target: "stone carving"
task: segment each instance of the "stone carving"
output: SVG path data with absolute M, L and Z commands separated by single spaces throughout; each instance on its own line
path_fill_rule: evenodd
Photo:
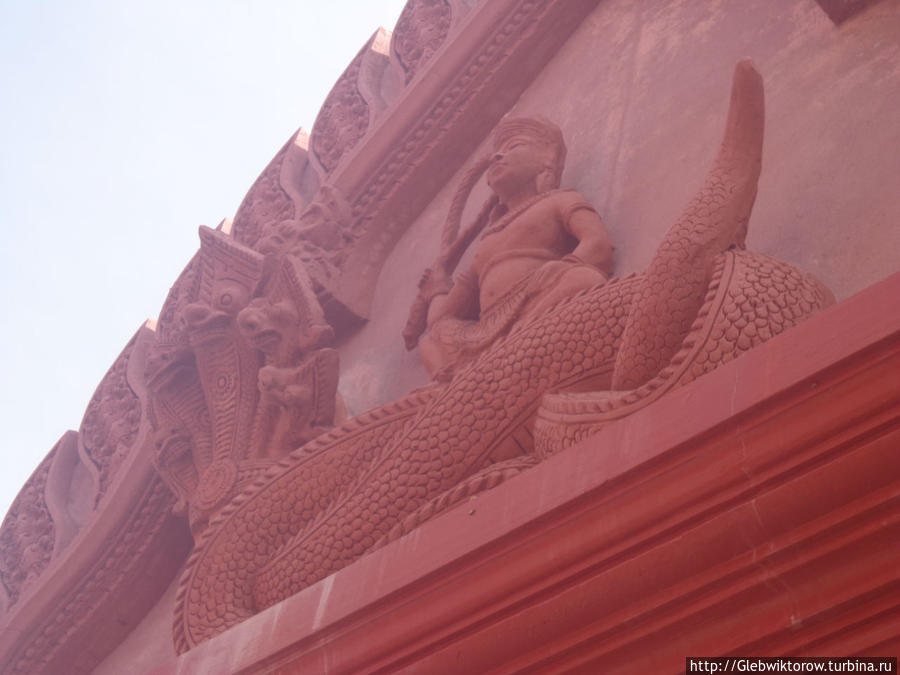
M 612 247 L 607 231 L 590 203 L 573 190 L 558 190 L 566 153 L 560 129 L 546 120 L 515 118 L 502 121 L 494 134 L 492 156 L 476 164 L 476 170 L 468 175 L 455 201 L 443 235 L 445 248 L 436 264 L 425 273 L 404 334 L 408 349 L 415 345 L 421 331 L 426 307 L 428 331 L 419 348 L 424 363 L 432 376 L 448 381 L 454 372 L 520 323 L 541 314 L 578 291 L 605 282 L 612 270 Z M 472 225 L 457 238 L 458 214 L 474 179 L 483 168 L 494 193 Z M 481 236 L 469 269 L 452 282 L 448 279 L 467 245 L 480 232 Z
M 451 24 L 451 8 L 448 0 L 413 0 L 407 3 L 397 22 L 392 38 L 391 46 L 404 70 L 406 83 L 410 82 L 423 64 L 429 59 L 446 38 Z
M 346 151 L 354 146 L 365 134 L 369 124 L 369 114 L 368 105 L 357 86 L 357 80 L 367 45 L 356 57 L 332 88 L 316 119 L 311 136 L 311 148 L 327 174 L 335 169 Z
M 335 297 L 335 288 L 341 278 L 348 252 L 359 237 L 360 223 L 352 218 L 350 206 L 337 188 L 327 184 L 317 188 L 320 179 L 308 158 L 308 137 L 301 128 L 273 159 L 253 185 L 239 207 L 231 228 L 235 241 L 266 255 L 293 256 L 303 264 L 319 300 L 333 321 L 339 325 L 348 312 Z M 159 321 L 170 330 L 176 329 L 177 321 L 170 315 L 175 309 L 175 303 L 167 303 Z M 187 284 L 181 279 L 193 278 L 193 272 L 186 268 L 175 288 L 185 288 Z
M 490 489 L 534 466 L 539 462 L 538 457 L 523 455 L 492 464 L 439 495 L 405 518 L 374 544 L 372 548 L 377 549 L 407 534 L 426 522 L 440 515 L 453 507 L 482 492 Z
M 264 449 L 267 455 L 279 456 L 313 438 L 331 426 L 334 421 L 338 363 L 336 350 L 323 348 L 334 339 L 334 331 L 325 321 L 312 289 L 311 281 L 293 259 L 283 259 L 267 295 L 253 300 L 237 316 L 238 331 L 263 355 L 265 365 L 258 372 L 258 387 L 262 396 L 260 405 L 267 422 L 260 423 L 256 447 Z
M 12 675 L 30 675 L 34 673 L 87 672 L 97 665 L 92 648 L 107 652 L 126 636 L 165 588 L 166 577 L 161 585 L 155 577 L 167 556 L 174 554 L 177 561 L 186 549 L 182 540 L 165 534 L 166 526 L 171 524 L 172 495 L 158 478 L 146 489 L 139 491 L 134 503 L 134 511 L 114 536 L 103 542 L 104 546 L 94 564 L 87 569 L 86 574 L 60 594 L 57 605 L 35 624 L 27 636 L 21 636 L 16 648 L 3 655 L 2 672 Z M 99 635 L 92 629 L 111 614 L 116 620 Z
M 583 393 L 552 393 L 544 396 L 534 423 L 535 455 L 543 459 L 597 432 L 605 425 L 645 407 L 668 392 L 693 380 L 802 321 L 818 310 L 835 302 L 830 292 L 813 278 L 784 263 L 762 255 L 740 250 L 729 250 L 716 257 L 705 299 L 681 346 L 666 366 L 647 382 L 632 390 Z M 609 380 L 610 386 L 618 373 L 625 371 L 616 371 Z
M 170 582 L 189 552 L 185 525 L 171 515 L 173 496 L 149 465 L 145 452 L 146 426 L 133 420 L 146 410 L 146 391 L 140 380 L 147 343 L 153 339 L 153 330 L 143 326 L 127 345 L 96 390 L 81 425 L 81 432 L 66 431 L 21 491 L 0 531 L 0 603 L 4 603 L 0 671 L 4 673 L 88 672 L 136 626 Z
M 331 298 L 329 291 L 341 276 L 348 251 L 356 241 L 358 234 L 354 227 L 349 205 L 339 191 L 326 185 L 319 190 L 315 198 L 297 219 L 286 220 L 272 223 L 264 229 L 263 235 L 254 248 L 267 255 L 278 254 L 293 257 L 302 262 L 323 302 L 328 303 Z
M 298 131 L 280 150 L 253 184 L 241 203 L 233 220 L 233 227 L 237 240 L 244 245 L 253 246 L 262 235 L 264 227 L 271 223 L 292 219 L 296 214 L 298 206 L 281 182 L 283 165 L 289 160 L 289 155 L 295 147 L 295 138 L 303 132 Z
M 175 648 L 181 652 L 258 612 L 253 590 L 244 573 L 258 568 L 257 559 L 262 562 L 276 555 L 302 528 L 311 524 L 326 511 L 337 495 L 357 484 L 367 469 L 381 456 L 386 445 L 404 429 L 435 397 L 437 390 L 432 388 L 413 393 L 401 400 L 365 413 L 333 431 L 326 433 L 292 453 L 279 464 L 289 463 L 291 468 L 286 474 L 276 469 L 258 480 L 254 489 L 245 492 L 254 504 L 251 508 L 265 532 L 246 531 L 246 546 L 237 544 L 228 536 L 220 540 L 218 527 L 208 529 L 197 542 L 178 592 L 175 623 Z M 209 569 L 223 562 L 234 570 L 233 588 L 240 596 L 236 603 L 212 589 L 219 577 Z M 217 522 L 224 522 L 244 502 L 245 496 L 241 495 L 222 510 Z M 285 503 L 280 501 L 280 489 L 288 489 L 295 497 Z M 196 602 L 200 597 L 209 598 L 209 604 Z M 275 523 L 275 529 L 270 531 L 265 523 Z
M 50 468 L 43 491 L 44 500 L 52 520 L 54 532 L 53 558 L 57 558 L 82 528 L 98 505 L 99 488 L 97 479 L 82 460 L 82 455 L 79 451 L 79 433 L 68 430 L 57 443 L 54 449 L 55 456 Z
M 287 171 L 301 133 L 287 143 L 252 187 L 234 219 L 234 236 L 238 242 L 257 249 L 264 230 L 275 231 L 285 222 L 296 221 L 321 186 L 341 190 L 353 207 L 344 230 L 351 242 L 340 252 L 344 264 L 335 272 L 328 262 L 329 275 L 321 275 L 314 264 L 308 270 L 330 322 L 339 333 L 369 318 L 373 287 L 388 254 L 420 208 L 431 185 L 425 184 L 405 193 L 403 185 L 418 184 L 417 175 L 450 174 L 459 163 L 459 139 L 452 138 L 468 118 L 484 113 L 486 100 L 492 101 L 490 108 L 512 103 L 516 95 L 506 82 L 499 99 L 496 86 L 505 62 L 517 53 L 523 41 L 539 52 L 563 32 L 552 38 L 530 28 L 544 23 L 577 22 L 579 10 L 573 12 L 570 3 L 524 0 L 499 21 L 487 24 L 481 47 L 464 68 L 450 79 L 437 100 L 422 114 L 416 113 L 385 153 L 373 153 L 362 161 L 368 167 L 375 155 L 379 157 L 362 184 L 335 171 L 343 156 L 370 132 L 376 118 L 404 92 L 406 74 L 395 53 L 380 31 L 365 45 L 331 92 L 314 125 L 308 155 L 293 163 L 304 166 L 301 171 Z M 426 62 L 427 44 L 439 48 L 435 35 L 443 35 L 445 10 L 432 1 L 410 3 L 409 13 L 416 38 L 400 25 L 390 39 L 415 52 L 421 44 L 423 57 L 415 66 L 421 68 Z M 446 41 L 476 0 L 445 0 L 450 7 L 450 27 L 441 41 Z M 468 130 L 464 144 L 476 145 L 493 121 L 481 128 Z M 302 174 L 303 187 L 294 185 L 297 172 Z M 295 190 L 302 191 L 303 200 L 296 199 Z
M 140 402 L 129 386 L 126 377 L 129 359 L 136 339 L 132 338 L 99 385 L 93 396 L 82 421 L 80 432 L 85 452 L 97 467 L 99 482 L 98 500 L 102 497 L 121 462 L 127 455 L 137 437 L 141 414 Z
M 38 577 L 49 564 L 53 551 L 55 531 L 52 519 L 44 497 L 44 489 L 50 469 L 56 453 L 56 447 L 44 459 L 20 491 L 6 516 L 0 529 L 0 603 L 0 614 L 4 614 L 20 597 L 24 589 Z
M 340 290 L 340 300 L 356 317 L 367 318 L 371 304 L 373 288 L 385 260 L 409 221 L 427 201 L 418 202 L 420 190 L 408 191 L 403 186 L 419 183 L 414 176 L 421 175 L 449 177 L 456 166 L 455 158 L 461 148 L 474 149 L 496 120 L 491 111 L 513 103 L 518 92 L 510 99 L 505 98 L 516 88 L 511 88 L 508 73 L 503 73 L 503 64 L 528 40 L 530 49 L 538 50 L 548 43 L 548 34 L 531 28 L 577 17 L 570 3 L 546 2 L 542 0 L 522 0 L 500 20 L 484 24 L 485 30 L 477 51 L 438 94 L 424 113 L 413 121 L 399 134 L 365 183 L 346 192 L 353 208 L 353 217 L 364 224 L 356 246 L 349 252 L 347 267 L 354 273 L 343 278 Z M 484 113 L 491 119 L 490 126 L 482 129 L 468 126 L 462 121 Z M 451 2 L 455 23 L 474 2 Z M 540 34 L 540 39 L 530 40 Z
M 337 379 L 337 353 L 326 346 L 333 338 L 303 267 L 292 257 L 266 257 L 237 243 L 219 231 L 200 228 L 201 247 L 190 272 L 172 293 L 163 314 L 168 322 L 160 327 L 160 338 L 148 358 L 146 379 L 152 392 L 149 415 L 156 439 L 155 466 L 177 497 L 176 511 L 187 513 L 194 534 L 201 532 L 210 518 L 244 486 L 250 483 L 286 452 L 333 425 Z
M 0 607 L 5 611 L 17 602 L 23 590 L 42 574 L 56 556 L 66 547 L 107 492 L 121 463 L 129 454 L 136 440 L 141 416 L 140 402 L 127 383 L 127 368 L 136 341 L 132 337 L 96 390 L 82 420 L 80 433 L 67 432 L 34 472 L 18 495 L 0 529 L 0 581 L 2 585 Z
M 533 432 L 535 414 L 547 392 L 621 388 L 612 394 L 581 395 L 593 406 L 628 414 L 682 383 L 725 362 L 834 301 L 829 291 L 809 276 L 785 264 L 741 249 L 759 174 L 763 125 L 762 80 L 748 62 L 736 68 L 732 103 L 722 148 L 706 183 L 664 239 L 646 274 L 608 280 L 601 269 L 589 268 L 558 288 L 577 292 L 571 297 L 527 291 L 507 302 L 506 291 L 493 288 L 490 240 L 541 213 L 554 224 L 541 255 L 515 252 L 505 282 L 528 288 L 534 275 L 582 270 L 581 255 L 606 266 L 610 249 L 597 215 L 574 194 L 553 191 L 561 167 L 559 143 L 535 143 L 536 135 L 555 134 L 545 122 L 513 121 L 514 133 L 498 133 L 499 156 L 488 178 L 498 197 L 482 210 L 485 255 L 473 263 L 480 305 L 511 305 L 505 327 L 478 344 L 464 362 L 454 360 L 450 380 L 364 415 L 298 449 L 231 501 L 198 541 L 179 588 L 175 624 L 175 646 L 182 652 L 337 570 L 478 489 L 493 485 L 572 441 L 545 421 L 572 399 L 547 397 L 538 428 Z M 452 290 L 441 308 L 432 307 L 429 334 L 444 321 L 466 320 L 480 332 L 490 314 L 473 303 L 452 306 Z M 455 252 L 441 258 L 443 282 L 423 284 L 424 305 L 446 290 Z M 513 146 L 524 125 L 530 128 L 524 150 Z M 565 247 L 552 238 L 560 228 L 573 236 Z M 590 225 L 572 225 L 573 214 L 581 214 Z M 593 418 L 570 436 L 589 433 Z M 459 241 L 451 228 L 444 244 Z M 577 260 L 562 260 L 575 248 Z M 495 209 L 508 208 L 506 220 Z

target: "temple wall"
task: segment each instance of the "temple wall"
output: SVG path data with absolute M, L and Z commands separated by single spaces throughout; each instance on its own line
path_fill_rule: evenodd
M 763 165 L 758 196 L 749 227 L 748 247 L 783 259 L 818 276 L 841 300 L 896 271 L 900 234 L 900 193 L 894 188 L 900 171 L 900 117 L 896 114 L 900 97 L 900 2 L 885 0 L 836 27 L 814 0 L 771 0 L 753 3 L 676 1 L 663 3 L 635 3 L 612 0 L 601 4 L 541 74 L 515 108 L 520 113 L 539 112 L 556 121 L 565 131 L 570 151 L 565 181 L 593 200 L 617 243 L 617 273 L 622 275 L 645 268 L 661 238 L 704 177 L 718 146 L 728 104 L 728 85 L 734 62 L 751 57 L 765 80 L 767 113 Z
M 562 186 L 576 188 L 596 205 L 616 244 L 616 275 L 644 270 L 665 232 L 701 184 L 718 147 L 727 110 L 731 72 L 738 59 L 751 57 L 765 80 L 767 107 L 763 168 L 748 237 L 748 248 L 778 257 L 818 276 L 841 300 L 896 271 L 900 237 L 900 192 L 895 188 L 900 169 L 900 43 L 900 0 L 883 0 L 837 27 L 814 0 L 770 0 L 752 3 L 679 0 L 654 3 L 608 0 L 601 2 L 518 101 L 512 114 L 543 115 L 561 125 L 570 151 Z M 428 380 L 414 353 L 405 352 L 400 335 L 422 271 L 437 256 L 441 226 L 466 164 L 427 207 L 397 245 L 379 277 L 370 323 L 341 346 L 341 389 L 351 415 L 396 398 Z M 488 192 L 481 186 L 473 192 L 464 222 L 472 217 Z M 484 142 L 476 155 L 488 151 Z

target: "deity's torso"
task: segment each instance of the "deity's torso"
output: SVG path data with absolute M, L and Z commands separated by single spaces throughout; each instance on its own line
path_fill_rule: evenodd
M 560 259 L 573 251 L 578 242 L 569 229 L 569 220 L 574 211 L 593 208 L 576 190 L 555 190 L 545 194 L 518 213 L 501 219 L 494 226 L 488 225 L 474 255 L 470 273 L 478 280 L 480 308 L 483 312 L 504 295 L 506 291 L 547 262 Z

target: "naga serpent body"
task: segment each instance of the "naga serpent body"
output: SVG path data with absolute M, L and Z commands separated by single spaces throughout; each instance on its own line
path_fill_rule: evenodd
M 536 448 L 521 447 L 523 453 L 545 456 L 589 434 L 597 425 L 649 402 L 795 324 L 834 299 L 821 284 L 795 268 L 762 255 L 733 249 L 742 245 L 759 175 L 762 137 L 762 83 L 750 63 L 741 63 L 736 70 L 731 109 L 722 148 L 705 184 L 665 238 L 647 272 L 588 289 L 498 341 L 444 386 L 425 389 L 368 413 L 294 451 L 223 510 L 199 540 L 184 572 L 176 604 L 175 643 L 180 653 L 344 567 L 377 546 L 400 523 L 496 462 L 499 449 L 532 421 L 546 394 L 586 383 L 618 392 L 591 398 L 547 397 L 536 429 Z M 582 423 L 570 414 L 588 411 L 590 419 Z

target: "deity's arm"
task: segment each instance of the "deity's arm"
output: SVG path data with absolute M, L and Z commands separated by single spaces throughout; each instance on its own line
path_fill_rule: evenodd
M 583 262 L 593 265 L 599 269 L 608 277 L 612 275 L 613 261 L 613 246 L 609 234 L 597 213 L 591 208 L 586 206 L 573 210 L 568 217 L 567 226 L 572 235 L 578 239 L 579 243 L 570 255 Z
M 434 297 L 429 307 L 427 325 L 431 326 L 437 321 L 445 317 L 451 317 L 463 319 L 477 319 L 479 312 L 479 291 L 476 275 L 470 270 L 458 275 L 450 291 L 445 295 L 438 295 Z

